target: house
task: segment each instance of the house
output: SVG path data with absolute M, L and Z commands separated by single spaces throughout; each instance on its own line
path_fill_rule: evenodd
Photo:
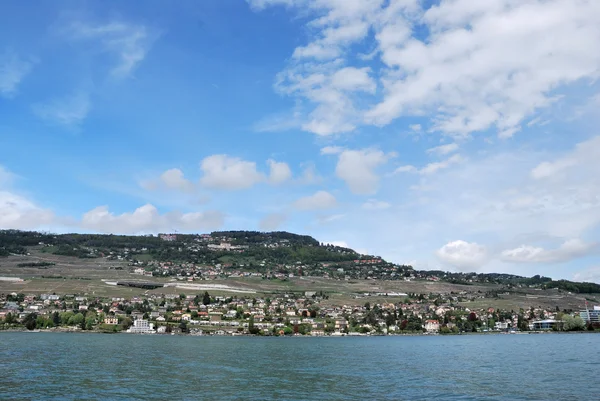
M 346 319 L 336 319 L 335 322 L 335 329 L 338 330 L 343 330 L 347 329 L 348 325 L 348 323 Z
M 118 318 L 114 316 L 106 316 L 104 320 L 104 324 L 113 325 L 117 325 L 118 323 Z
M 426 320 L 425 325 L 425 330 L 429 333 L 435 333 L 439 332 L 440 325 L 438 320 Z

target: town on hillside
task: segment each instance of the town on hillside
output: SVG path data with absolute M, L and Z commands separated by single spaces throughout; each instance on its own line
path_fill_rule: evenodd
M 533 307 L 527 310 L 497 310 L 493 308 L 469 308 L 458 305 L 459 298 L 467 294 L 430 295 L 410 294 L 389 297 L 389 302 L 369 302 L 369 294 L 363 294 L 366 301 L 361 305 L 331 305 L 327 300 L 327 295 L 320 292 L 306 292 L 302 294 L 282 294 L 269 297 L 237 296 L 212 296 L 206 292 L 194 295 L 156 294 L 148 296 L 101 298 L 80 295 L 34 294 L 13 293 L 0 295 L 0 329 L 56 330 L 153 334 L 225 335 L 300 336 L 386 335 L 420 333 L 439 334 L 558 331 L 600 331 L 600 306 L 589 306 L 577 311 L 571 311 Z
M 499 273 L 473 273 L 418 270 L 409 265 L 389 262 L 378 256 L 361 254 L 351 249 L 320 242 L 309 236 L 280 232 L 224 231 L 207 234 L 169 234 L 134 236 L 87 234 L 57 234 L 0 229 L 0 329 L 39 329 L 143 333 L 181 333 L 215 335 L 383 335 L 417 333 L 459 334 L 467 333 L 598 330 L 600 284 L 554 280 L 544 276 L 525 277 Z

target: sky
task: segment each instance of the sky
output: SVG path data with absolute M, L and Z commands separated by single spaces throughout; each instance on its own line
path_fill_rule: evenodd
M 600 283 L 600 49 L 600 1 L 590 0 L 214 0 L 173 2 L 64 1 L 4 2 L 0 7 L 0 228 L 70 232 L 141 234 L 167 232 L 202 233 L 220 230 L 290 231 L 423 269 L 540 275 Z

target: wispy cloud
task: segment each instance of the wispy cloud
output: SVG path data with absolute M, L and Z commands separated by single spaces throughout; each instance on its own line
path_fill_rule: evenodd
M 34 104 L 33 109 L 34 113 L 41 118 L 47 121 L 65 126 L 75 127 L 82 123 L 87 116 L 91 108 L 91 105 L 88 94 L 84 92 L 78 92 L 68 96 L 51 100 L 45 103 Z
M 0 95 L 7 97 L 11 97 L 15 95 L 19 85 L 26 75 L 30 73 L 34 65 L 34 61 L 28 60 L 24 60 L 12 52 L 7 51 L 3 54 L 0 54 Z
M 125 77 L 130 75 L 134 70 L 145 58 L 152 41 L 146 26 L 113 21 L 105 24 L 95 24 L 78 21 L 73 23 L 65 30 L 66 34 L 74 40 L 81 41 L 97 41 L 102 45 L 103 50 L 113 55 L 116 59 L 116 65 L 111 69 L 111 74 L 116 77 Z

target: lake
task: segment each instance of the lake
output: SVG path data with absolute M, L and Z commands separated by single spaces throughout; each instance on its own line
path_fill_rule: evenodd
M 0 333 L 0 400 L 38 400 L 49 399 L 72 400 L 147 400 L 151 399 L 192 400 L 479 400 L 600 400 L 600 334 L 554 334 L 430 336 L 309 338 L 212 337 L 54 333 Z

